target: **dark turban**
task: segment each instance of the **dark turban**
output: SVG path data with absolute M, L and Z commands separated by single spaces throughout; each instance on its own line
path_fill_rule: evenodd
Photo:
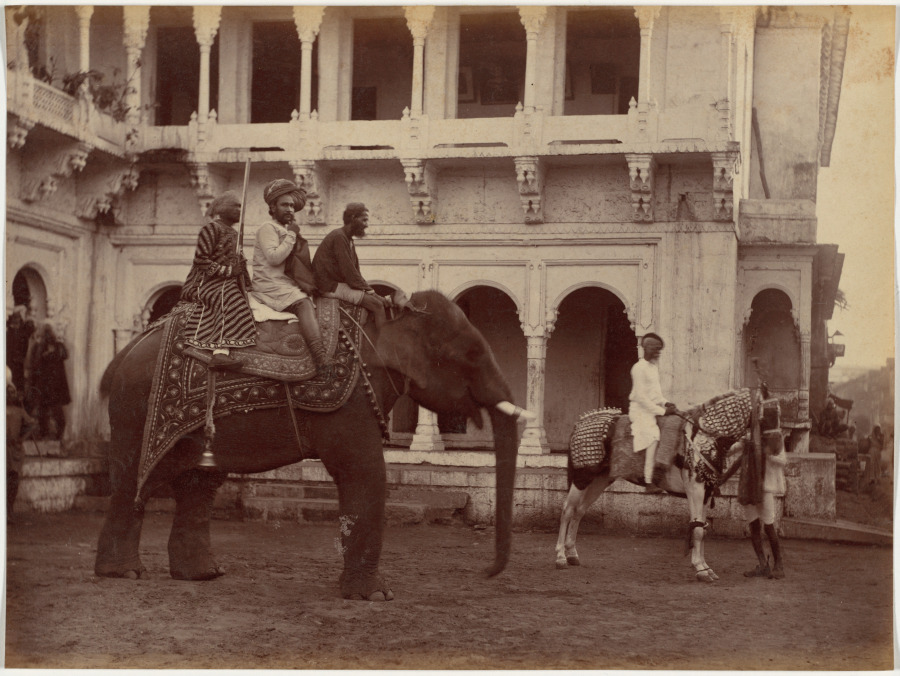
M 284 179 L 275 179 L 266 185 L 263 192 L 263 197 L 267 204 L 271 207 L 279 197 L 287 194 L 292 195 L 295 203 L 295 209 L 302 209 L 306 202 L 306 191 L 299 187 L 291 181 Z
M 232 204 L 240 205 L 240 198 L 235 191 L 227 191 L 212 201 L 206 213 L 208 218 L 214 218 L 220 214 L 222 209 L 225 205 Z

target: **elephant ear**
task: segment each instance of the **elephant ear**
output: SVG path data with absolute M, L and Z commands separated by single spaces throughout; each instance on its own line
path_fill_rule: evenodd
M 416 386 L 422 389 L 427 389 L 428 385 L 429 363 L 422 337 L 413 321 L 408 321 L 405 316 L 400 319 L 385 323 L 380 330 L 377 342 L 377 349 L 386 367 L 390 368 L 411 379 Z

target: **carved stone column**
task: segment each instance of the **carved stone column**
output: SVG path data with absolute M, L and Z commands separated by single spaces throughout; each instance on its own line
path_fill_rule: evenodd
M 639 92 L 638 101 L 639 105 L 643 103 L 651 104 L 651 85 L 650 81 L 651 57 L 651 45 L 653 26 L 661 11 L 661 6 L 636 6 L 635 15 L 639 21 L 641 38 L 640 49 L 639 78 Z
M 431 27 L 435 10 L 434 6 L 417 5 L 405 7 L 405 14 L 408 26 L 413 38 L 414 53 L 412 83 L 412 97 L 410 109 L 410 117 L 417 118 L 422 115 L 423 107 L 424 73 L 424 47 L 428 32 Z
M 300 119 L 308 119 L 311 111 L 312 57 L 313 46 L 321 25 L 324 14 L 325 8 L 320 6 L 294 6 L 293 11 L 295 25 L 301 44 L 301 71 L 299 113 Z
M 410 445 L 410 451 L 442 451 L 446 449 L 438 426 L 437 414 L 423 407 L 418 407 L 418 421 L 415 432 Z
M 810 337 L 810 330 L 804 330 L 800 332 L 801 361 L 800 370 L 800 390 L 798 396 L 798 418 L 802 421 L 809 420 L 809 399 L 811 360 Z
M 78 33 L 79 57 L 79 72 L 87 72 L 90 68 L 90 23 L 94 8 L 93 6 L 76 6 L 75 11 L 78 19 L 79 29 Z
M 735 17 L 734 7 L 719 7 L 720 48 L 720 61 L 721 67 L 719 92 L 722 98 L 730 102 L 734 102 L 733 88 L 734 82 L 733 78 L 734 56 L 733 43 L 734 45 Z
M 655 163 L 653 155 L 649 153 L 630 153 L 625 155 L 629 170 L 629 182 L 632 196 L 633 218 L 634 222 L 652 222 L 654 218 L 654 185 Z
M 542 207 L 543 185 L 543 166 L 539 157 L 534 156 L 514 157 L 516 172 L 517 184 L 524 215 L 525 224 L 538 224 L 543 223 Z
M 406 159 L 401 161 L 404 169 L 404 174 L 416 223 L 422 225 L 434 224 L 433 201 L 436 196 L 435 191 L 436 183 L 434 165 L 420 159 Z
M 537 43 L 538 37 L 548 14 L 548 8 L 544 6 L 519 6 L 520 19 L 526 31 L 527 48 L 524 99 L 524 113 L 529 114 L 535 112 L 537 55 Z
M 149 26 L 149 17 L 150 7 L 145 5 L 124 5 L 123 10 L 123 41 L 126 51 L 127 59 L 126 74 L 129 84 L 125 92 L 125 101 L 128 107 L 126 115 L 126 122 L 130 125 L 138 125 L 141 121 L 141 55 L 146 41 L 146 37 Z
M 728 222 L 733 221 L 734 202 L 733 189 L 735 166 L 737 159 L 737 151 L 711 152 L 714 169 L 713 197 L 714 195 L 714 220 Z
M 200 50 L 200 60 L 199 89 L 197 117 L 198 127 L 198 137 L 201 142 L 205 139 L 207 122 L 210 110 L 210 56 L 211 48 L 218 30 L 221 16 L 221 7 L 198 5 L 193 8 L 193 23 L 196 37 Z
M 295 160 L 290 162 L 293 173 L 294 182 L 306 191 L 306 204 L 305 209 L 307 217 L 307 223 L 311 225 L 324 225 L 325 221 L 322 192 L 324 192 L 322 171 L 317 165 L 315 161 L 309 160 Z
M 543 422 L 544 416 L 546 349 L 549 332 L 541 326 L 538 330 L 527 336 L 527 379 L 526 408 L 535 414 L 535 419 L 528 421 L 523 432 L 519 448 L 519 454 L 546 454 L 551 453 Z

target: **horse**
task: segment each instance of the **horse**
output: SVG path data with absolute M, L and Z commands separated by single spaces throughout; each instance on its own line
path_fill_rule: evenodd
M 674 463 L 666 471 L 661 486 L 666 492 L 686 497 L 690 514 L 687 539 L 696 580 L 713 583 L 719 578 L 705 560 L 703 541 L 704 534 L 709 525 L 706 519 L 707 506 L 719 487 L 741 466 L 741 460 L 729 464 L 729 459 L 751 448 L 746 439 L 750 431 L 759 449 L 759 418 L 765 418 L 769 430 L 780 427 L 780 411 L 769 411 L 774 406 L 777 410 L 777 400 L 765 399 L 756 410 L 749 388 L 742 388 L 714 398 L 686 412 L 676 411 L 679 428 L 676 433 L 683 434 L 683 443 L 678 444 Z M 643 453 L 633 453 L 630 434 L 622 427 L 631 423 L 618 409 L 601 409 L 584 413 L 576 423 L 570 438 L 568 470 L 569 490 L 563 506 L 556 549 L 556 569 L 581 565 L 576 546 L 578 527 L 583 516 L 604 490 L 616 479 L 621 478 L 642 485 Z M 617 434 L 620 443 L 612 443 Z

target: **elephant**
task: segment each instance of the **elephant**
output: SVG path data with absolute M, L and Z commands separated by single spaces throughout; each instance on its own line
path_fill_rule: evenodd
M 533 415 L 513 404 L 511 391 L 486 340 L 457 305 L 438 291 L 415 292 L 404 309 L 376 331 L 373 321 L 366 322 L 358 354 L 368 378 L 360 377 L 345 405 L 332 412 L 295 411 L 308 433 L 309 443 L 338 487 L 343 563 L 339 584 L 342 598 L 361 600 L 391 600 L 394 594 L 378 570 L 384 531 L 386 492 L 386 468 L 376 402 L 385 416 L 404 391 L 418 404 L 437 413 L 464 415 L 480 428 L 483 424 L 482 409 L 486 409 L 492 425 L 496 463 L 495 559 L 485 572 L 491 577 L 503 571 L 510 557 L 514 482 L 519 437 L 518 420 Z M 234 413 L 216 419 L 213 445 L 214 469 L 199 467 L 204 441 L 202 429 L 185 434 L 151 471 L 144 486 L 147 494 L 168 484 L 174 493 L 175 509 L 168 545 L 170 576 L 180 580 L 208 580 L 223 574 L 210 549 L 210 520 L 214 495 L 229 473 L 259 473 L 299 461 L 302 455 L 284 407 Z M 149 330 L 129 343 L 108 366 L 101 381 L 101 394 L 109 397 L 111 499 L 96 551 L 95 572 L 98 576 L 139 578 L 144 569 L 138 554 L 143 512 L 137 499 L 140 455 L 152 378 L 162 332 Z M 264 434 L 266 444 L 248 443 Z

